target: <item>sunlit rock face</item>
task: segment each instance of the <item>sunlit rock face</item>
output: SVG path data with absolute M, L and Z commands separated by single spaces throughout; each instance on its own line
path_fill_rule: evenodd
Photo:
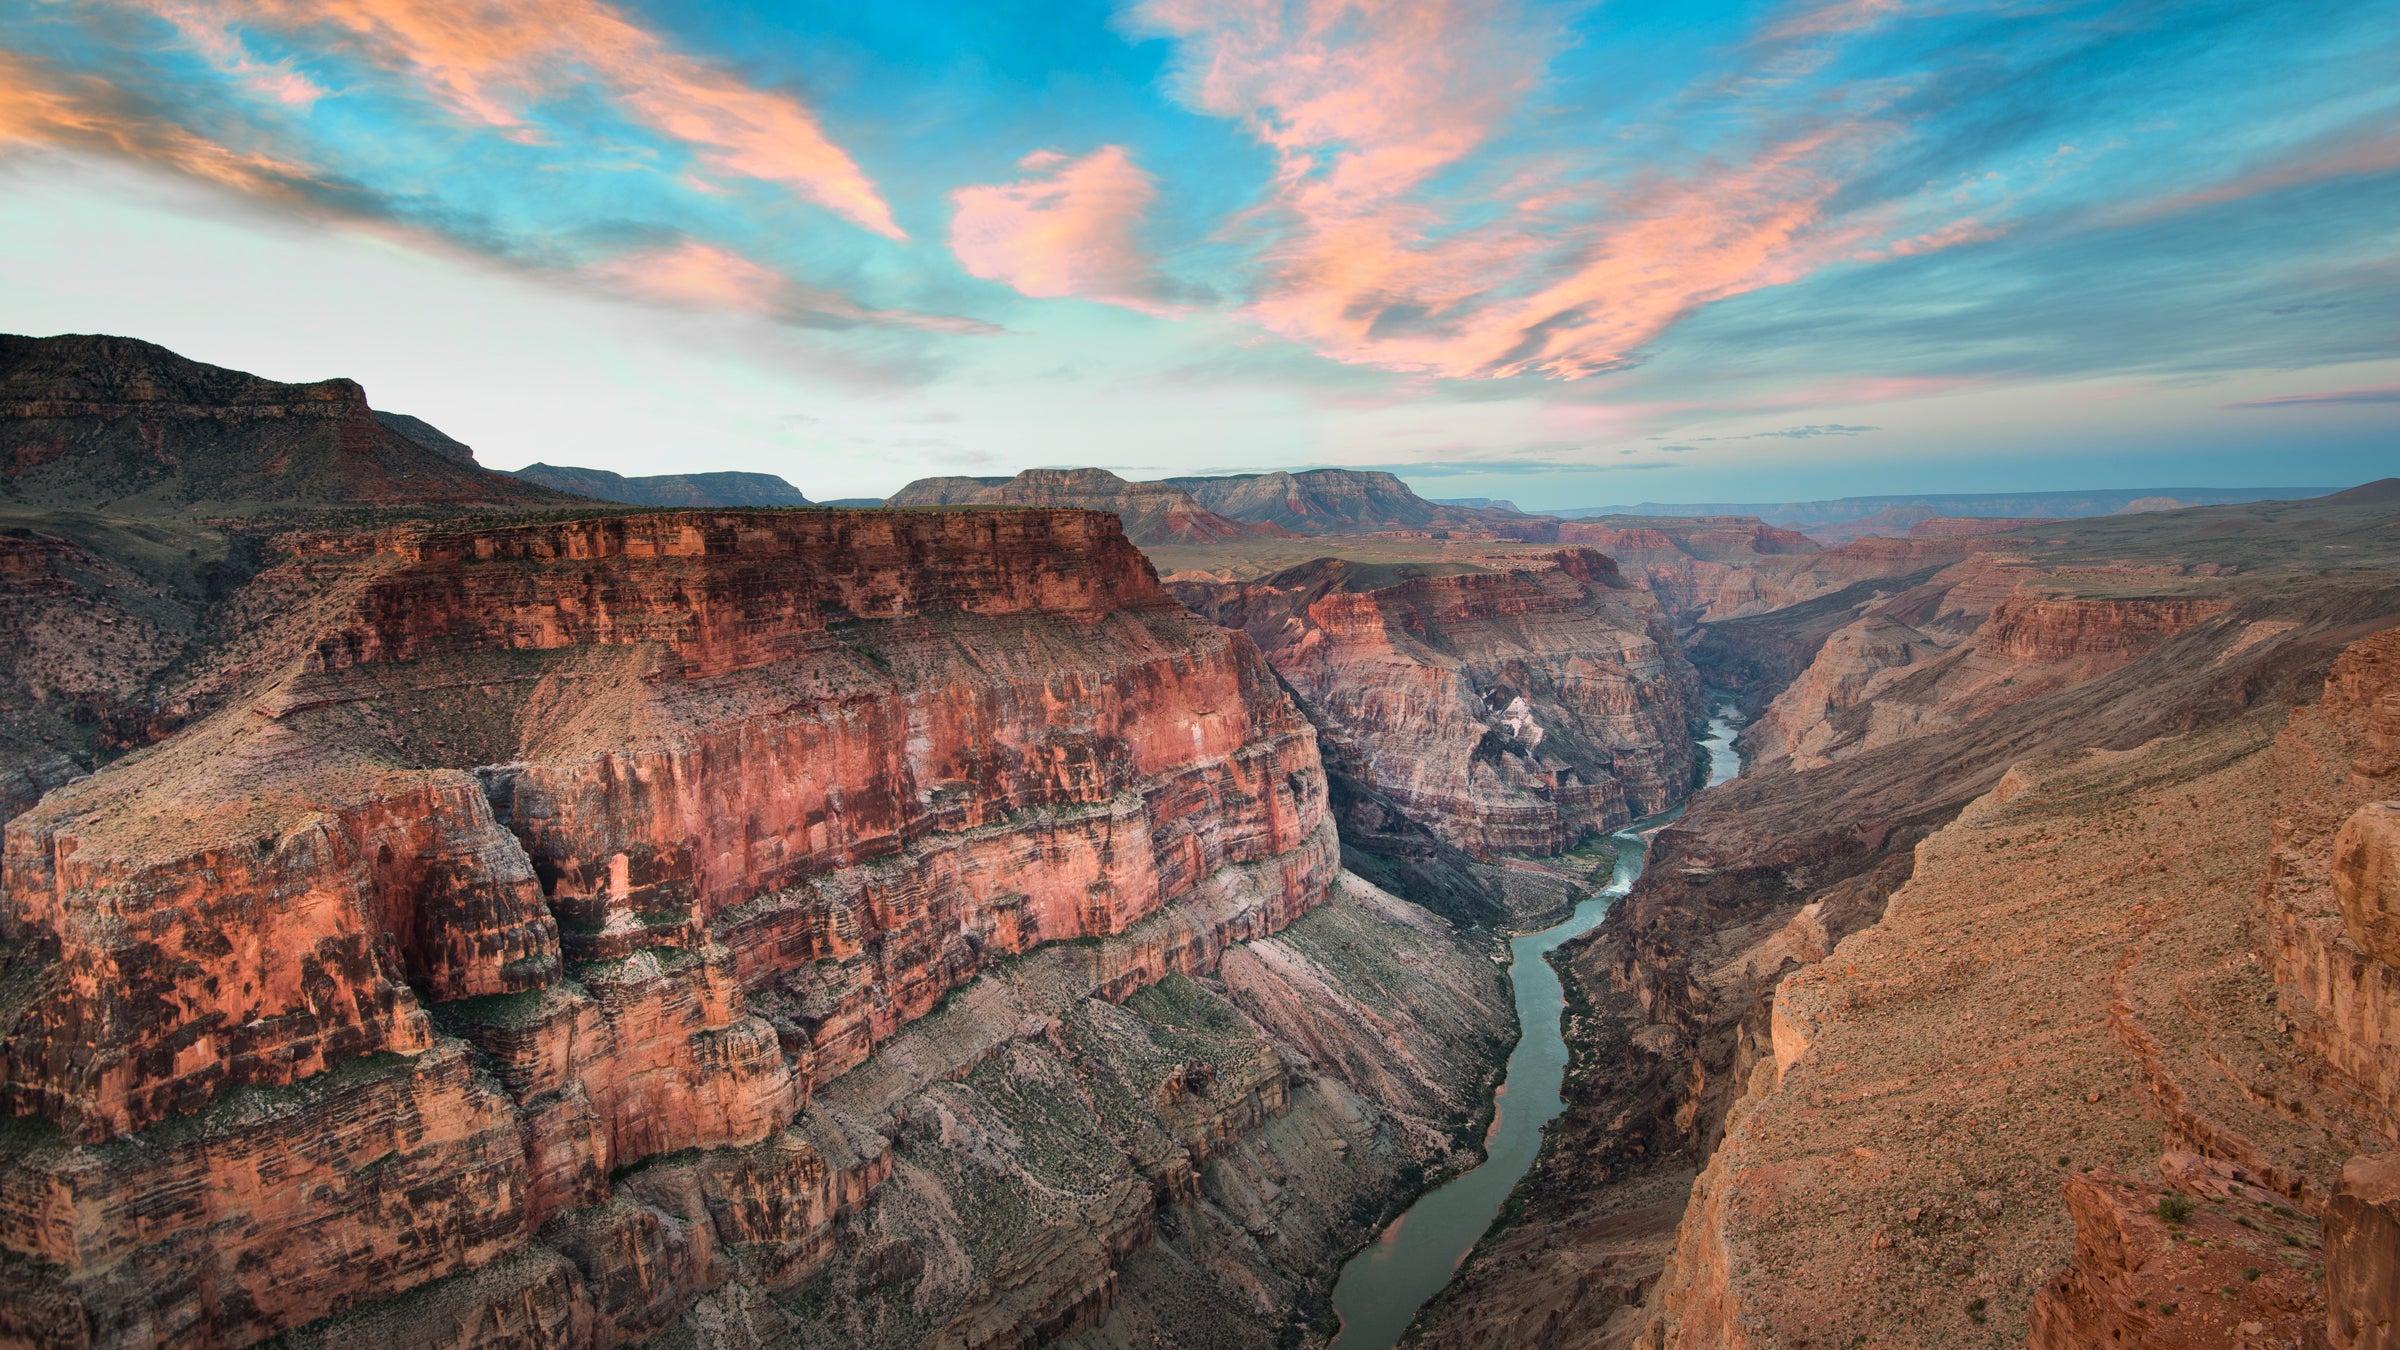
M 24 1257 L 0 1283 L 0 1321 L 38 1343 L 242 1344 L 338 1315 L 368 1327 L 402 1294 L 421 1317 L 600 1345 L 651 1334 L 726 1286 L 790 1287 L 832 1255 L 834 1225 L 891 1175 L 887 1144 L 812 1125 L 810 1098 L 965 985 L 1049 947 L 1056 988 L 1119 1002 L 1171 976 L 1210 976 L 1231 950 L 1282 931 L 1326 897 L 1338 866 L 1314 736 L 1251 643 L 1178 607 L 1109 515 L 1016 510 L 625 516 L 294 543 L 262 582 L 288 598 L 243 649 L 259 674 L 223 712 L 46 798 L 6 827 L 7 1043 L 0 1099 L 17 1119 L 0 1166 L 0 1243 Z M 1201 1153 L 1282 1110 L 1284 1089 L 1261 1087 L 1192 1139 Z M 1472 952 L 1456 959 L 1500 1037 L 1506 1006 Z M 1143 1111 L 1192 1115 L 1164 1096 Z
M 1667 808 L 1690 790 L 1701 705 L 1698 681 L 1651 597 L 1625 583 L 1609 558 L 1570 548 L 1520 570 L 1430 575 L 1422 569 L 1320 560 L 1250 584 L 1177 583 L 1175 592 L 1203 614 L 1248 633 L 1326 730 L 1325 752 L 1443 839 L 1481 858 L 1509 849 L 1553 854 L 1596 832 Z

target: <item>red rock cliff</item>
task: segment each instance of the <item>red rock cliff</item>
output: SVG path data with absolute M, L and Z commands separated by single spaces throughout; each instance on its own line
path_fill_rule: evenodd
M 1180 585 L 1177 592 L 1203 612 L 1256 638 L 1269 660 L 1334 734 L 1333 754 L 1442 838 L 1480 857 L 1510 848 L 1550 854 L 1573 846 L 1583 835 L 1667 808 L 1689 791 L 1700 688 L 1653 601 L 1624 583 L 1609 558 L 1571 548 L 1528 570 L 1439 576 L 1324 559 L 1250 585 Z
M 1102 992 L 1117 999 L 1289 922 L 1325 894 L 1335 861 L 1313 736 L 1250 643 L 1176 607 L 1109 516 L 1071 510 L 640 516 L 409 535 L 342 571 L 342 602 L 267 686 L 178 737 L 51 795 L 6 829 L 6 930 L 18 949 L 0 1102 L 65 1132 L 23 1135 L 0 1165 L 0 1244 L 43 1262 L 0 1291 L 0 1316 L 39 1339 L 236 1345 L 511 1253 L 533 1289 L 560 1251 L 580 1262 L 578 1318 L 628 1333 L 655 1313 L 612 1303 L 591 1252 L 651 1250 L 665 1229 L 611 1207 L 611 1172 L 667 1151 L 778 1139 L 809 1093 L 996 959 L 1054 940 L 1115 936 L 1204 894 L 1214 916 L 1148 957 L 1136 942 Z M 718 1229 L 819 1244 L 833 1202 L 793 1195 L 748 1219 L 709 1199 Z M 798 1141 L 796 1188 L 872 1187 L 875 1159 L 825 1163 Z M 659 1249 L 650 1287 L 671 1314 L 712 1268 Z M 301 1245 L 329 1240 L 355 1259 L 296 1278 Z

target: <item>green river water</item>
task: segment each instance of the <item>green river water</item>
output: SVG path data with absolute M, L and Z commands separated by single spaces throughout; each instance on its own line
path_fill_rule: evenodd
M 1534 1161 L 1544 1127 L 1564 1109 L 1560 1091 L 1568 1055 L 1562 1032 L 1564 1000 L 1558 974 L 1544 957 L 1559 945 L 1592 929 L 1633 885 L 1646 860 L 1649 834 L 1680 816 L 1681 807 L 1622 829 L 1611 838 L 1619 853 L 1611 883 L 1579 903 L 1569 917 L 1555 926 L 1513 938 L 1511 974 L 1521 1035 L 1498 1091 L 1484 1162 L 1426 1193 L 1344 1266 L 1331 1297 L 1343 1326 L 1332 1344 L 1340 1350 L 1386 1350 L 1399 1340 L 1420 1307 L 1443 1287 L 1492 1222 L 1508 1194 Z M 1729 705 L 1709 723 L 1710 786 L 1727 781 L 1740 772 Z

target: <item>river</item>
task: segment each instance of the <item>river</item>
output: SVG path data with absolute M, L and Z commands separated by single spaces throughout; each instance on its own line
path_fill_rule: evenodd
M 1611 837 L 1619 855 L 1610 884 L 1578 904 L 1569 917 L 1553 927 L 1513 938 L 1510 970 L 1521 1034 L 1496 1095 L 1485 1161 L 1422 1196 L 1343 1267 L 1331 1299 L 1343 1325 L 1333 1344 L 1339 1350 L 1389 1350 L 1405 1331 L 1419 1308 L 1441 1290 L 1493 1220 L 1507 1196 L 1535 1159 L 1544 1126 L 1564 1110 L 1560 1090 L 1568 1055 L 1562 1032 L 1564 1000 L 1558 974 L 1544 957 L 1553 949 L 1595 927 L 1641 873 L 1651 833 L 1680 816 L 1682 807 L 1628 826 Z M 1709 786 L 1725 782 L 1739 773 L 1731 704 L 1720 703 L 1704 743 L 1710 756 Z

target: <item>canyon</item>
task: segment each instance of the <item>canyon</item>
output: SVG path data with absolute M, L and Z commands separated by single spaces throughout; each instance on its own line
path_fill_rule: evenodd
M 689 1318 L 737 1320 L 753 1338 L 836 1334 L 812 1309 L 829 1295 L 874 1343 L 1025 1344 L 1097 1319 L 1150 1317 L 1140 1259 L 1175 1267 L 1174 1243 L 1195 1242 L 1270 1286 L 1238 1290 L 1262 1322 L 1283 1318 L 1381 1193 L 1457 1150 L 1508 1019 L 1497 972 L 1446 924 L 1339 873 L 1313 739 L 1248 641 L 1176 607 L 1109 517 L 1080 511 L 648 515 L 391 531 L 367 546 L 296 547 L 263 575 L 307 571 L 322 610 L 254 640 L 285 654 L 243 697 L 163 742 L 51 793 L 8 825 L 9 1055 L 0 1095 L 15 1118 L 0 1231 L 15 1252 L 3 1324 L 37 1343 L 243 1344 L 267 1336 L 620 1344 Z
M 1756 709 L 1743 778 L 1703 794 L 1652 842 L 1650 868 L 1596 933 L 1562 952 L 1569 997 L 1567 1110 L 1498 1227 L 1411 1334 L 1426 1345 L 2270 1345 L 2376 1324 L 2388 1287 L 2390 1096 L 2384 971 L 2344 923 L 2345 857 L 2372 858 L 2381 816 L 2344 824 L 2387 788 L 2390 631 L 2400 618 L 2389 535 L 2400 483 L 2310 501 L 2044 527 L 1922 576 L 1909 573 L 1703 626 L 1689 644 L 1696 665 Z M 2379 1344 L 2362 1329 L 2329 1343 Z
M 355 385 L 281 386 L 120 340 L 58 339 L 10 347 L 11 630 L 25 637 L 10 695 L 0 1074 L 0 1341 L 44 1345 L 616 1345 L 661 1338 L 733 1345 L 1120 1343 L 1205 1318 L 1212 1344 L 1264 1344 L 1323 1333 L 1334 1267 L 1418 1186 L 1471 1160 L 1514 1017 L 1490 942 L 1344 871 L 1314 730 L 1249 639 L 1180 607 L 1110 513 L 1055 508 L 737 512 L 599 510 L 479 467 L 430 428 L 375 414 Z M 424 503 L 392 484 L 450 483 Z
M 1702 710 L 1698 675 L 1683 657 L 1656 601 L 1624 579 L 1609 559 L 1588 549 L 1563 549 L 1507 570 L 1450 573 L 1325 560 L 1248 583 L 1178 582 L 1172 589 L 1194 612 L 1250 635 L 1320 728 L 1320 751 L 1329 763 L 1447 843 L 1487 863 L 1505 853 L 1554 854 L 1681 800 L 1693 783 Z
M 1133 484 L 1097 469 L 919 482 L 881 509 L 609 506 L 478 467 L 470 449 L 343 381 L 283 386 L 113 337 L 0 341 L 0 632 L 10 639 L 0 719 L 0 1342 L 36 1345 L 1262 1346 L 1323 1343 L 1337 1271 L 1503 1138 L 1519 1164 L 1537 1132 L 1497 1130 L 1524 993 L 1555 970 L 1567 1064 L 1530 1167 L 1405 1341 L 1414 1345 L 2389 1345 L 2400 1244 L 2400 482 L 2323 497 L 2080 520 L 1940 519 L 1832 545 L 1748 516 L 1555 518 L 1423 501 L 1390 476 L 1337 470 Z M 1740 723 L 1741 776 L 1712 784 L 1700 734 Z

